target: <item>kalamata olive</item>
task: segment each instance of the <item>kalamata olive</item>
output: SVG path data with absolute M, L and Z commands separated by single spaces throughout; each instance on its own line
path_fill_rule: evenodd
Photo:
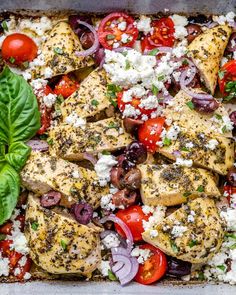
M 25 205 L 27 201 L 28 197 L 28 191 L 24 191 L 19 195 L 17 204 L 17 208 L 21 208 L 23 204 L 24 205 Z
M 190 24 L 186 27 L 188 34 L 187 39 L 190 44 L 197 36 L 201 34 L 202 31 L 200 26 L 196 24 Z
M 110 176 L 111 182 L 116 188 L 120 189 L 124 188 L 123 181 L 123 179 L 125 175 L 125 170 L 121 167 L 114 167 L 111 169 Z
M 194 106 L 194 109 L 198 111 L 198 112 L 207 113 L 211 113 L 215 111 L 219 106 L 219 104 L 214 98 L 210 99 L 206 99 L 192 98 L 192 102 Z
M 102 63 L 104 63 L 105 57 L 105 53 L 104 48 L 100 48 L 95 52 L 94 57 L 94 58 L 96 65 L 100 65 L 102 66 L 101 62 Z
M 78 24 L 78 20 L 86 22 L 92 25 L 91 18 L 85 15 L 70 15 L 68 20 L 71 27 L 76 33 L 76 34 L 80 37 L 83 33 L 84 32 L 89 30 L 87 28 L 83 26 Z
M 122 206 L 127 207 L 132 205 L 135 204 L 135 203 L 137 199 L 137 194 L 134 190 L 133 192 L 129 192 L 129 190 L 125 188 L 126 189 L 120 190 L 113 195 L 112 198 L 112 203 L 118 208 Z
M 47 208 L 54 206 L 58 204 L 59 204 L 59 203 L 61 199 L 61 193 L 59 192 L 54 191 L 50 191 L 47 193 L 42 195 L 42 196 L 40 200 L 41 206 Z
M 227 180 L 229 183 L 231 185 L 235 187 L 236 185 L 236 169 L 235 167 L 231 167 L 233 168 L 230 168 L 227 174 Z
M 147 150 L 145 146 L 140 142 L 136 141 L 131 142 L 126 148 L 125 153 L 125 157 L 131 162 L 135 164 L 140 164 L 146 161 L 147 157 Z
M 93 210 L 91 206 L 89 204 L 85 203 L 77 203 L 72 205 L 71 210 L 72 214 L 74 215 L 76 220 L 80 223 L 85 225 L 89 223 L 92 219 L 93 215 Z
M 132 134 L 137 130 L 139 126 L 143 124 L 143 121 L 141 120 L 129 118 L 125 118 L 123 121 L 124 127 L 127 132 L 131 134 Z
M 189 262 L 183 261 L 173 257 L 168 256 L 167 259 L 168 262 L 167 275 L 177 277 L 181 277 L 187 275 L 189 275 L 191 272 L 191 263 Z
M 139 169 L 137 168 L 132 168 L 132 169 L 128 171 L 123 180 L 123 183 L 125 187 L 131 190 L 135 190 L 140 188 L 141 184 L 141 173 Z
M 236 111 L 235 111 L 233 112 L 229 115 L 231 122 L 233 122 L 235 128 L 236 124 Z
M 212 18 L 202 14 L 198 14 L 198 15 L 188 17 L 188 22 L 193 23 L 198 23 L 200 24 L 207 23 L 212 20 Z
M 122 167 L 125 171 L 127 171 L 136 166 L 135 165 L 135 164 L 127 160 L 126 156 L 123 154 L 117 157 L 118 164 L 117 165 L 118 167 Z
M 80 38 L 80 42 L 81 42 L 83 48 L 86 49 L 90 48 L 94 43 L 94 34 L 91 32 L 83 32 Z

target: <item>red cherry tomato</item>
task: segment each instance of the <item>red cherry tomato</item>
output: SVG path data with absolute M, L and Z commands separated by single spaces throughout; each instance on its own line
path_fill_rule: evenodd
M 171 18 L 167 17 L 160 18 L 162 19 L 152 21 L 151 25 L 153 29 L 153 33 L 150 33 L 144 37 L 141 41 L 141 45 L 142 51 L 154 49 L 154 48 L 162 46 L 172 47 L 174 44 L 175 39 L 174 36 L 175 29 L 174 28 L 174 24 Z
M 141 206 L 135 205 L 134 205 L 122 210 L 119 210 L 116 214 L 116 216 L 122 220 L 129 228 L 132 234 L 133 238 L 135 242 L 140 241 L 142 241 L 142 234 L 144 231 L 142 221 L 144 220 L 148 221 L 150 215 L 145 215 L 142 210 Z M 116 231 L 122 236 L 125 237 L 125 234 L 119 225 L 115 224 Z
M 224 65 L 219 72 L 219 76 L 218 80 L 220 91 L 223 95 L 225 97 L 229 99 L 235 98 L 236 96 L 236 60 L 232 60 L 224 64 Z
M 139 127 L 138 134 L 139 141 L 141 142 L 147 147 L 148 151 L 153 152 L 153 153 L 157 150 L 158 146 L 157 142 L 161 141 L 160 140 L 160 136 L 165 122 L 165 118 L 161 117 L 157 117 L 159 118 L 150 119 L 144 122 L 144 124 Z
M 2 253 L 3 257 L 7 257 L 9 256 L 11 251 L 10 249 L 11 243 L 12 245 L 12 240 L 4 240 L 0 241 L 0 252 Z
M 61 95 L 65 98 L 67 98 L 75 92 L 79 87 L 79 83 L 76 82 L 71 79 L 66 75 L 64 75 L 56 85 L 54 91 L 55 94 L 57 95 Z
M 48 108 L 43 104 L 40 103 L 42 97 L 51 93 L 53 94 L 54 93 L 50 86 L 46 85 L 45 88 L 39 90 L 36 94 L 38 101 L 41 114 L 41 127 L 38 131 L 37 133 L 40 135 L 44 134 L 49 127 L 50 127 L 52 116 L 52 108 Z
M 146 285 L 151 284 L 155 282 L 165 275 L 167 268 L 167 260 L 165 255 L 162 251 L 155 247 L 149 244 L 145 244 L 140 246 L 139 247 L 139 248 L 144 249 L 149 249 L 152 253 L 152 254 L 144 263 L 139 265 L 139 269 L 137 274 L 135 277 L 135 281 L 139 282 L 138 283 Z
M 102 20 L 99 26 L 98 31 L 98 35 L 99 41 L 104 48 L 109 49 L 117 48 L 122 46 L 127 47 L 132 47 L 138 36 L 138 29 L 134 25 L 134 19 L 130 16 L 124 13 L 120 12 L 116 12 L 108 15 Z M 113 46 L 114 42 L 118 46 Z
M 123 92 L 119 92 L 117 95 L 117 102 L 119 110 L 123 113 L 126 105 L 130 105 L 134 107 L 135 109 L 140 111 L 140 115 L 137 115 L 137 118 L 140 119 L 141 119 L 143 114 L 144 115 L 150 116 L 153 111 L 156 111 L 156 108 L 150 109 L 146 109 L 139 106 L 141 102 L 140 98 L 133 97 L 131 102 L 124 102 L 123 99 Z
M 10 221 L 7 222 L 1 226 L 0 227 L 0 234 L 4 234 L 7 235 L 11 234 L 13 223 Z M 20 215 L 16 217 L 16 220 L 20 221 L 21 225 L 20 229 L 23 230 L 24 228 L 25 221 L 25 217 L 24 215 Z
M 2 58 L 9 63 L 13 65 L 23 65 L 21 64 L 28 61 L 32 61 L 37 55 L 38 48 L 34 41 L 29 37 L 26 35 L 19 33 L 14 33 L 12 34 L 7 36 L 4 40 L 2 44 Z
M 17 276 L 16 274 L 16 278 L 19 280 L 23 280 L 24 278 L 24 274 L 25 276 L 26 272 L 29 272 L 31 268 L 32 262 L 32 261 L 28 255 L 27 258 L 26 262 L 23 266 L 18 263 L 15 267 L 20 269 L 20 272 Z
M 223 190 L 227 198 L 229 205 L 231 202 L 231 195 L 236 194 L 236 187 L 234 187 L 229 185 L 225 185 L 223 188 Z

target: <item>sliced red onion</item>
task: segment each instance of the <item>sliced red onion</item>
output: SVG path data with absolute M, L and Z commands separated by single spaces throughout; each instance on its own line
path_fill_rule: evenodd
M 94 43 L 89 49 L 81 51 L 80 52 L 76 51 L 75 53 L 77 56 L 81 56 L 85 57 L 91 55 L 98 50 L 99 46 L 99 43 L 97 33 L 94 27 L 86 22 L 85 22 L 78 20 L 78 24 L 84 25 L 86 27 L 93 33 L 94 37 Z
M 231 36 L 230 38 L 226 49 L 228 50 L 226 51 L 233 52 L 236 50 L 236 32 L 234 32 Z M 234 41 L 235 45 L 232 46 L 232 41 Z
M 104 48 L 97 48 L 99 49 L 95 52 L 94 57 L 94 59 L 96 64 L 99 65 L 100 70 L 102 68 L 105 61 L 105 53 Z
M 183 72 L 182 73 L 180 77 L 180 86 L 182 90 L 190 96 L 195 98 L 202 99 L 212 99 L 212 95 L 203 93 L 195 93 L 195 92 L 191 90 L 187 87 L 186 86 L 190 84 L 193 79 L 195 75 L 195 73 L 194 76 L 191 72 L 191 74 L 188 78 L 187 72 L 188 74 L 188 69 Z M 192 68 L 193 71 L 193 74 L 195 71 L 193 69 L 195 68 Z
M 90 161 L 94 166 L 97 162 L 97 161 L 96 157 L 86 152 L 85 153 L 84 151 L 83 156 L 84 159 Z
M 100 220 L 101 223 L 105 223 L 107 221 L 112 221 L 120 226 L 124 232 L 126 236 L 127 242 L 127 252 L 130 253 L 132 249 L 133 243 L 133 237 L 129 228 L 121 219 L 117 217 L 113 214 L 109 214 L 111 215 L 105 217 Z
M 48 150 L 49 148 L 49 146 L 47 142 L 42 140 L 36 139 L 34 140 L 29 140 L 27 143 L 27 145 L 31 147 L 33 151 L 39 151 L 43 152 Z
M 211 29 L 212 28 L 216 27 L 218 24 L 217 22 L 209 22 L 205 24 L 202 25 L 205 26 Z
M 125 285 L 131 281 L 133 280 L 137 273 L 139 268 L 138 260 L 134 257 L 130 256 L 130 253 L 125 249 L 121 247 L 116 248 L 112 249 L 112 259 L 113 265 L 111 268 L 114 273 L 119 280 L 121 284 L 121 285 Z

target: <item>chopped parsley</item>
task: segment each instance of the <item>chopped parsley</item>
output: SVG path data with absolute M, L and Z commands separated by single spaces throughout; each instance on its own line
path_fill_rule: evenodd
M 190 248 L 194 247 L 194 246 L 198 245 L 198 241 L 196 240 L 191 240 L 188 245 L 189 245 Z
M 204 188 L 201 184 L 199 187 L 198 185 L 197 191 L 200 192 L 204 192 L 205 189 Z
M 215 114 L 216 119 L 221 120 L 222 120 L 222 116 L 220 114 L 216 113 Z
M 116 107 L 117 107 L 116 97 L 117 92 L 119 92 L 123 89 L 121 87 L 114 84 L 108 84 L 107 86 L 107 90 L 106 95 L 110 101 L 113 106 Z
M 148 55 L 155 56 L 156 56 L 159 51 L 160 50 L 156 48 L 152 50 L 148 53 Z
M 7 24 L 7 22 L 5 20 L 1 22 L 1 25 L 4 31 L 9 31 Z
M 49 145 L 53 145 L 53 140 L 54 139 L 51 138 L 47 139 L 48 146 Z
M 218 73 L 219 78 L 222 80 L 224 78 L 225 72 L 226 71 L 223 71 L 219 70 Z
M 222 130 L 222 133 L 225 133 L 227 130 L 226 126 L 224 125 L 221 130 Z
M 118 280 L 114 273 L 110 270 L 108 270 L 108 276 L 109 280 L 113 281 L 117 281 Z
M 36 222 L 34 222 L 31 224 L 31 228 L 35 231 L 37 231 L 37 230 L 39 226 L 40 225 Z
M 10 63 L 14 64 L 13 63 L 15 62 L 15 58 L 14 57 L 10 57 L 9 59 Z
M 57 96 L 56 103 L 57 104 L 61 105 L 64 101 L 64 98 L 61 94 Z
M 163 81 L 165 77 L 164 75 L 160 75 L 162 76 L 158 76 L 158 81 Z
M 226 266 L 224 265 L 217 265 L 217 268 L 223 271 L 227 270 L 226 269 Z
M 188 65 L 189 63 L 187 59 L 185 59 L 182 61 L 182 65 Z
M 112 154 L 108 151 L 102 151 L 102 155 L 109 155 Z
M 61 239 L 60 244 L 64 251 L 68 250 L 67 249 L 67 244 L 63 239 L 62 241 Z
M 189 152 L 189 148 L 185 147 L 183 147 L 182 146 L 181 151 L 184 151 Z
M 199 272 L 198 275 L 198 279 L 202 281 L 205 280 L 205 277 L 203 272 Z
M 235 243 L 229 247 L 231 250 L 235 250 L 236 248 L 236 243 Z
M 171 246 L 172 249 L 174 253 L 178 253 L 179 251 L 179 249 L 175 242 L 171 240 L 170 242 Z
M 193 110 L 194 109 L 194 105 L 192 101 L 187 102 L 186 104 L 189 108 L 189 109 Z
M 233 238 L 231 239 L 236 239 L 236 234 L 231 233 L 227 233 L 226 232 L 225 237 Z
M 170 139 L 166 137 L 165 137 L 163 141 L 163 145 L 166 146 L 170 146 L 171 144 L 171 139 Z
M 110 129 L 114 129 L 119 130 L 120 127 L 118 123 L 117 125 L 115 122 L 111 122 L 109 123 L 107 128 Z
M 124 62 L 126 63 L 125 68 L 125 70 L 129 70 L 131 66 L 129 61 L 127 60 Z
M 99 102 L 95 99 L 94 98 L 91 102 L 92 105 L 94 106 L 98 106 L 99 104 Z
M 184 194 L 183 192 L 183 197 L 187 198 L 187 197 L 191 195 L 191 192 L 185 192 Z
M 157 96 L 157 95 L 159 91 L 159 89 L 154 85 L 152 85 L 152 91 L 153 95 Z
M 55 47 L 54 50 L 55 53 L 59 55 L 63 55 L 64 53 L 63 49 L 59 48 L 60 47 Z
M 225 86 L 225 90 L 228 94 L 228 96 L 224 97 L 224 100 L 228 101 L 236 97 L 236 81 L 230 81 L 228 82 L 227 82 Z
M 115 39 L 115 35 L 111 34 L 107 34 L 106 39 L 109 40 L 114 40 Z
M 0 241 L 2 241 L 6 239 L 6 235 L 4 234 L 0 234 Z

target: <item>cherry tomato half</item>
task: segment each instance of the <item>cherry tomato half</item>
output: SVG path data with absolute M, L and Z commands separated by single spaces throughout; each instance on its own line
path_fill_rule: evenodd
M 236 96 L 236 60 L 232 60 L 224 64 L 224 65 L 219 72 L 218 82 L 219 84 L 220 91 L 224 97 L 226 97 L 229 99 L 235 98 Z
M 49 127 L 50 127 L 52 115 L 52 108 L 48 108 L 44 105 L 40 103 L 41 100 L 44 95 L 47 95 L 51 93 L 53 94 L 54 93 L 52 89 L 47 85 L 46 84 L 45 88 L 39 90 L 36 94 L 38 101 L 41 114 L 41 127 L 38 131 L 37 133 L 40 135 L 44 134 Z
M 148 151 L 153 152 L 153 153 L 157 150 L 158 146 L 157 142 L 161 141 L 160 140 L 160 136 L 165 122 L 165 118 L 161 117 L 156 118 L 150 119 L 144 122 L 144 124 L 139 127 L 138 134 L 139 141 L 141 142 L 147 147 Z
M 135 277 L 135 281 L 139 282 L 138 283 L 146 285 L 151 284 L 155 282 L 165 275 L 167 268 L 167 260 L 165 255 L 162 251 L 155 247 L 149 244 L 145 244 L 140 246 L 139 247 L 139 248 L 144 249 L 149 249 L 152 253 L 152 254 L 144 263 L 139 265 L 139 269 L 137 274 Z
M 225 192 L 229 205 L 231 202 L 231 195 L 236 194 L 236 187 L 231 186 L 229 185 L 225 185 L 223 188 L 224 194 Z
M 99 26 L 98 31 L 98 35 L 99 41 L 104 48 L 109 49 L 117 48 L 123 46 L 128 47 L 132 47 L 134 43 L 138 37 L 138 29 L 134 25 L 134 19 L 130 16 L 124 13 L 120 12 L 116 12 L 108 15 L 102 20 Z
M 142 233 L 144 232 L 143 225 L 142 221 L 144 220 L 148 221 L 150 215 L 145 215 L 142 210 L 141 206 L 135 205 L 134 205 L 122 210 L 119 210 L 116 214 L 116 216 L 122 220 L 129 228 L 132 234 L 133 238 L 135 242 L 140 241 L 142 241 Z M 115 224 L 116 231 L 122 236 L 125 237 L 125 235 L 123 231 L 120 227 L 119 225 Z
M 66 75 L 64 75 L 56 85 L 54 89 L 54 93 L 57 95 L 61 95 L 65 98 L 67 98 L 75 92 L 79 87 L 79 83 L 76 82 L 71 79 Z
M 10 235 L 12 230 L 13 224 L 11 221 L 9 221 L 4 224 L 0 226 L 0 234 Z M 21 226 L 20 227 L 21 230 L 25 229 L 24 228 L 25 221 L 25 217 L 24 215 L 20 215 L 16 217 L 16 220 L 20 221 Z
M 171 18 L 167 17 L 160 18 L 162 19 L 152 21 L 151 25 L 153 29 L 153 32 L 145 36 L 141 41 L 141 45 L 142 51 L 146 50 L 150 50 L 156 48 L 156 47 L 165 46 L 172 47 L 174 44 L 175 39 L 174 36 L 175 29 L 174 28 L 174 24 Z
M 156 111 L 156 108 L 150 109 L 146 109 L 139 106 L 141 102 L 140 98 L 133 97 L 131 102 L 124 102 L 123 99 L 123 92 L 119 92 L 117 95 L 117 101 L 118 107 L 121 113 L 123 113 L 126 105 L 130 105 L 134 107 L 135 109 L 140 111 L 140 115 L 137 116 L 138 119 L 141 119 L 143 114 L 144 115 L 150 116 L 153 111 Z
M 37 52 L 38 50 L 37 46 L 33 40 L 29 37 L 26 35 L 19 33 L 14 33 L 12 34 L 7 36 L 3 41 L 1 51 L 2 49 L 2 58 L 6 61 L 12 65 L 22 65 L 24 62 L 31 61 L 37 56 Z
M 24 278 L 24 274 L 25 276 L 26 272 L 30 272 L 31 267 L 32 263 L 32 261 L 28 255 L 26 258 L 26 262 L 23 266 L 19 263 L 17 263 L 16 268 L 19 268 L 20 269 L 20 273 L 16 275 L 16 278 L 19 280 L 23 280 Z

